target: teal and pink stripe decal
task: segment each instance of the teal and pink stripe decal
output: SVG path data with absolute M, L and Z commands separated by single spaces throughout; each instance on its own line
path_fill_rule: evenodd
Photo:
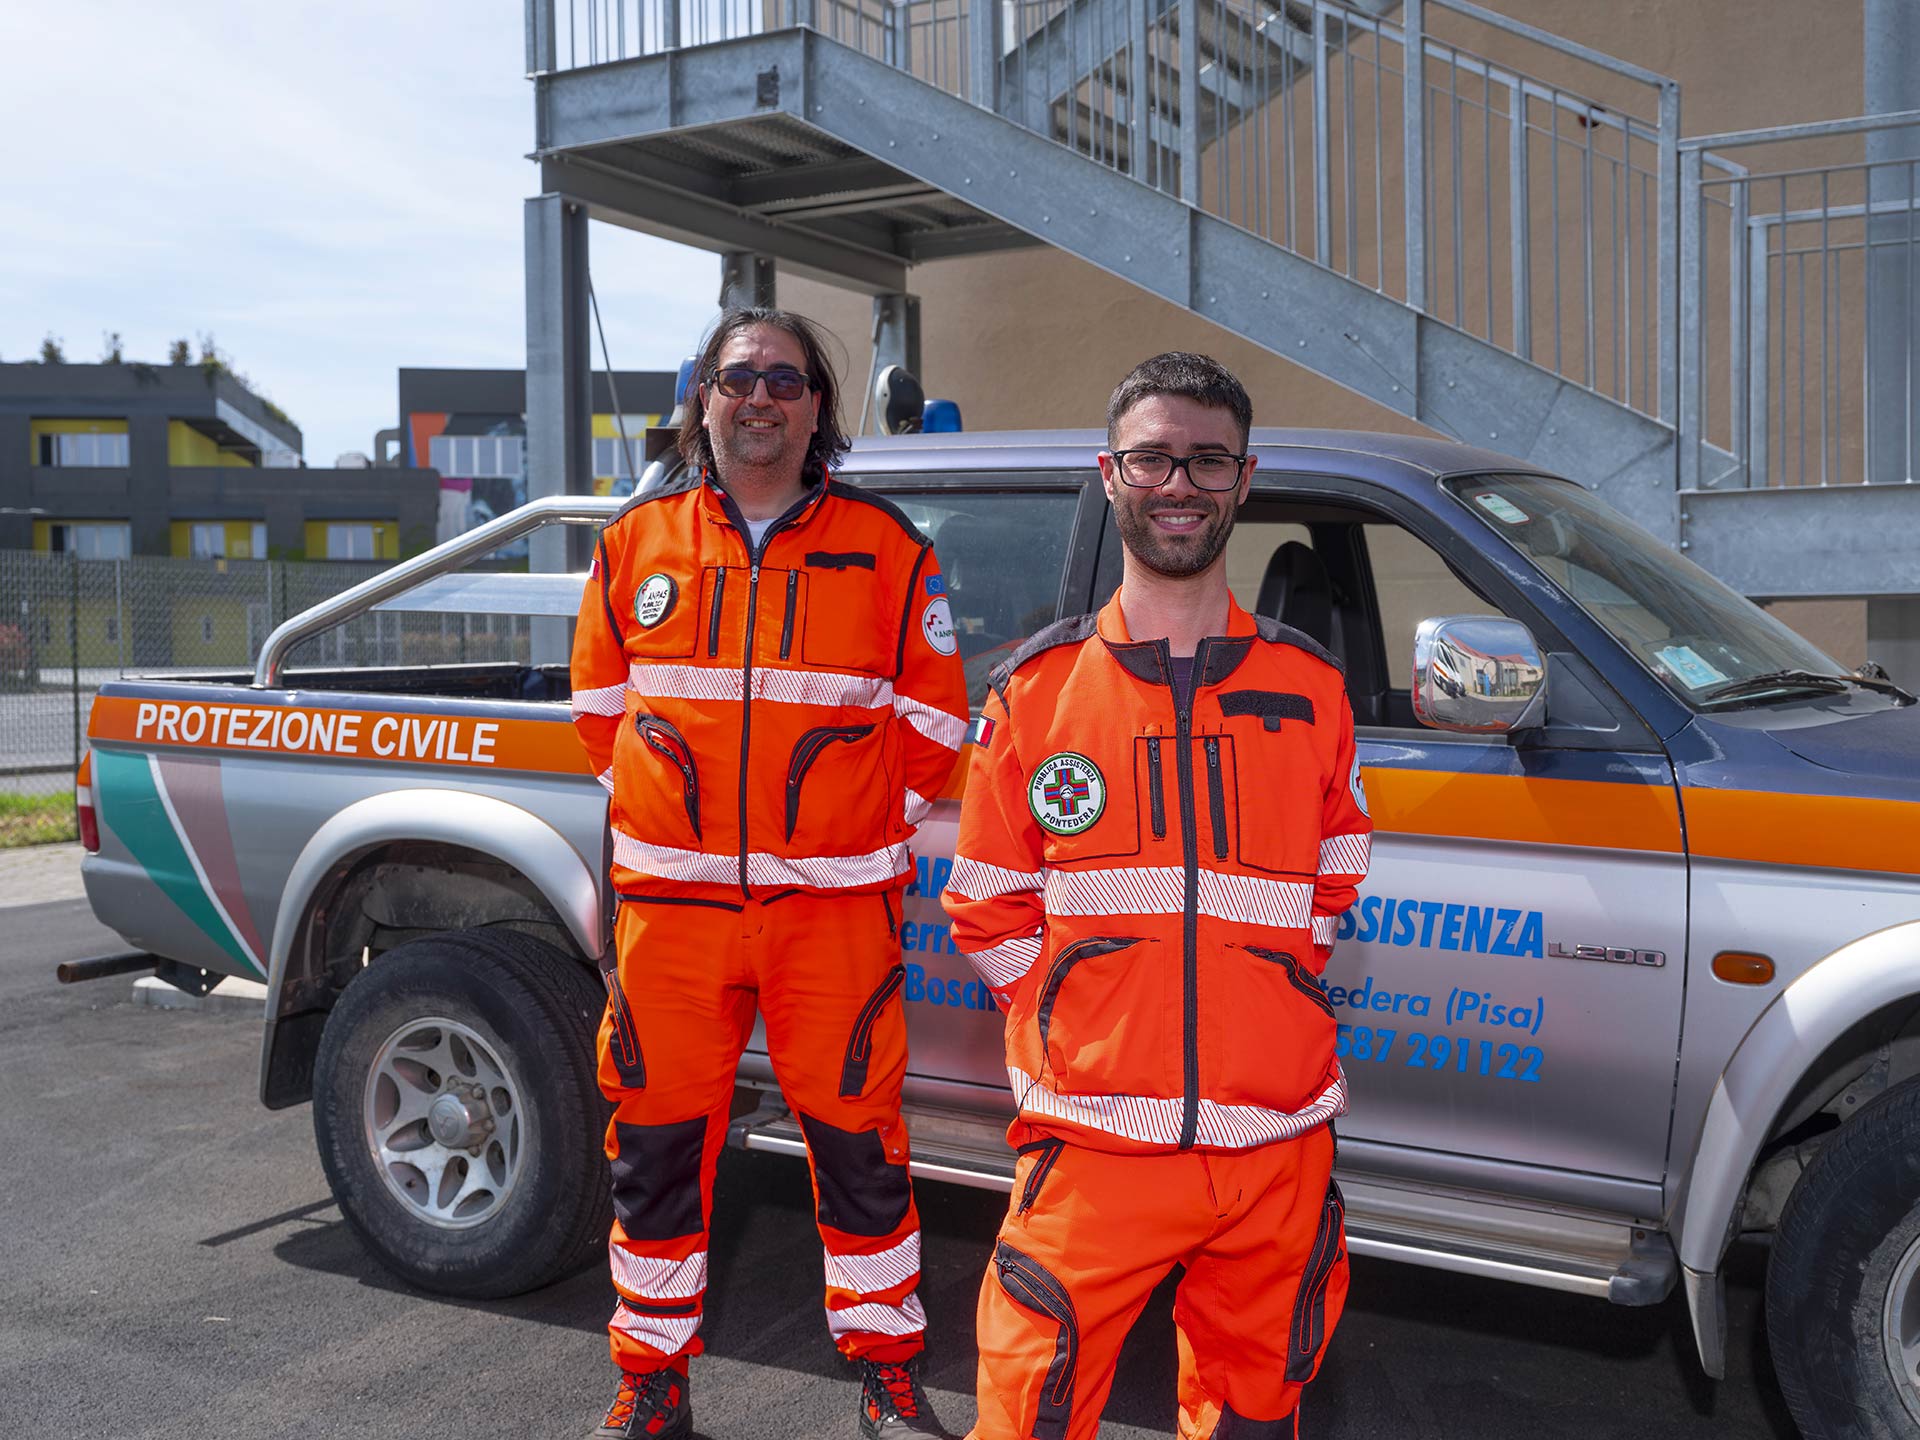
M 93 753 L 95 790 L 101 816 L 165 895 L 245 973 L 264 978 L 264 943 L 244 898 L 222 791 L 220 762 L 210 757 L 145 755 L 98 748 Z

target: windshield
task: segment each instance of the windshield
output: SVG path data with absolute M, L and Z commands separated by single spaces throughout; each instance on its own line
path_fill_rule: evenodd
M 1444 485 L 1499 536 L 1517 549 L 1608 631 L 1683 701 L 1695 706 L 1729 684 L 1783 671 L 1811 671 L 1824 676 L 1850 673 L 1829 656 L 1696 565 L 1623 518 L 1600 499 L 1570 482 L 1529 475 L 1449 479 Z

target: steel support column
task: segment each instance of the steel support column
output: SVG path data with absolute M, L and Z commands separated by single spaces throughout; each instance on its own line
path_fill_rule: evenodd
M 776 277 L 775 262 L 772 257 L 746 252 L 727 252 L 722 255 L 719 306 L 723 309 L 754 307 L 773 307 L 776 303 Z
M 874 355 L 874 373 L 888 365 L 900 365 L 919 378 L 921 373 L 920 298 L 911 294 L 897 293 L 873 297 Z
M 1426 173 L 1424 0 L 1405 0 L 1402 18 L 1403 54 L 1403 184 L 1405 279 L 1406 303 L 1417 312 L 1426 310 Z
M 1896 213 L 1868 212 L 1866 271 L 1866 481 L 1896 484 L 1920 479 L 1920 457 L 1916 457 L 1916 437 L 1920 437 L 1920 377 L 1915 370 L 1920 355 L 1920 286 L 1915 283 L 1915 267 L 1920 264 L 1920 183 L 1920 125 L 1869 132 L 1865 138 L 1870 208 L 1884 206 Z M 1920 109 L 1920 7 L 1911 0 L 1866 0 L 1864 15 L 1864 100 L 1868 113 L 1885 114 Z
M 591 434 L 592 414 L 587 216 L 583 208 L 551 193 L 525 201 L 527 498 L 592 493 Z M 530 564 L 534 572 L 560 572 L 579 567 L 585 556 L 570 556 L 566 529 L 549 526 L 530 537 Z M 567 621 L 550 619 L 532 620 L 532 664 L 565 663 L 568 653 Z

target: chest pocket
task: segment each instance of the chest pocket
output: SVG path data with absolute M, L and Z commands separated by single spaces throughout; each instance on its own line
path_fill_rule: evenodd
M 878 558 L 874 552 L 848 549 L 807 551 L 793 587 L 794 627 L 799 636 L 797 659 L 808 668 L 886 676 L 895 673 L 898 650 L 899 600 L 878 577 Z
M 1266 691 L 1227 691 L 1218 696 L 1226 723 L 1217 731 L 1196 736 L 1196 797 L 1202 856 L 1279 874 L 1312 876 L 1317 869 L 1324 780 L 1318 749 L 1312 742 L 1313 707 L 1308 697 Z
M 696 652 L 703 606 L 703 571 L 690 576 L 663 570 L 636 573 L 632 587 L 623 594 L 616 586 L 608 599 L 625 641 L 626 653 L 636 658 L 678 659 L 692 657 Z
M 1151 828 L 1153 816 L 1172 817 L 1177 833 L 1177 793 L 1172 768 L 1175 742 L 1169 736 L 1135 736 L 1130 752 L 1118 749 L 1095 758 L 1081 751 L 1065 750 L 1046 755 L 1028 774 L 1027 806 L 1045 833 L 1045 855 L 1050 864 L 1140 856 L 1147 833 L 1162 834 Z

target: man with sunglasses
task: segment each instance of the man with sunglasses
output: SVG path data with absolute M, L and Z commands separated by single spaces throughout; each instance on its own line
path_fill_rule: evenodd
M 1006 1009 L 1006 1057 L 1018 1113 L 1008 1136 L 1019 1152 L 1013 1197 L 980 1295 L 977 1440 L 1079 1440 L 1096 1434 L 1122 1341 L 1156 1285 L 1177 1265 L 1178 1433 L 1187 1440 L 1294 1440 L 1301 1398 L 1341 1313 L 1347 1286 L 1342 1202 L 1331 1177 L 1334 1119 L 1347 1108 L 1332 1011 L 1319 982 L 1338 923 L 1366 872 L 1371 835 L 1340 664 L 1304 633 L 1243 611 L 1228 590 L 1224 550 L 1251 482 L 1250 403 L 1238 380 L 1208 357 L 1171 352 L 1142 362 L 1112 394 L 1101 471 L 1124 549 L 1123 584 L 1103 610 L 1045 628 L 996 669 L 974 744 L 954 866 L 944 897 L 955 940 Z
M 599 1050 L 601 1086 L 615 1108 L 605 1141 L 613 1176 L 611 1352 L 622 1378 L 597 1436 L 676 1440 L 692 1434 L 686 1369 L 699 1344 L 714 1172 L 729 1120 L 735 1069 L 759 1011 L 779 1084 L 805 1135 L 825 1256 L 825 1313 L 834 1342 L 861 1370 L 863 1436 L 941 1435 L 911 1363 L 923 1348 L 919 1230 L 899 1109 L 906 1055 L 898 926 L 913 830 L 950 779 L 967 722 L 966 690 L 940 568 L 930 544 L 894 506 L 828 475 L 847 443 L 839 427 L 836 381 L 816 327 L 788 311 L 728 310 L 706 340 L 679 439 L 684 477 L 638 496 L 602 530 L 578 619 L 572 666 L 574 720 L 609 799 L 613 884 L 620 901 Z

